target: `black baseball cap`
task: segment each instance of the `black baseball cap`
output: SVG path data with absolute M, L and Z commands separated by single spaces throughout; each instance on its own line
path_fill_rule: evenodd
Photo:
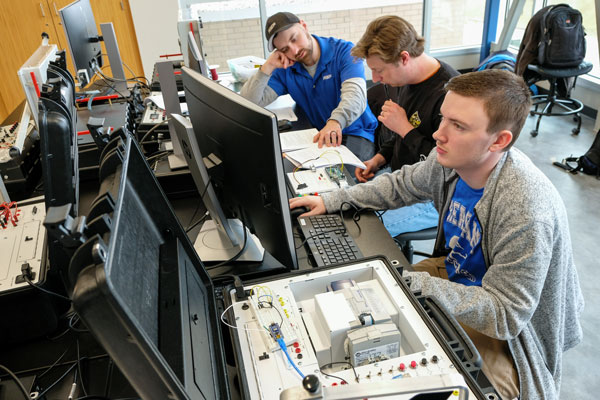
M 288 12 L 280 12 L 275 14 L 268 18 L 265 29 L 265 35 L 268 42 L 268 47 L 269 51 L 273 51 L 275 48 L 273 44 L 273 40 L 276 34 L 287 29 L 291 26 L 301 21 L 296 15 Z

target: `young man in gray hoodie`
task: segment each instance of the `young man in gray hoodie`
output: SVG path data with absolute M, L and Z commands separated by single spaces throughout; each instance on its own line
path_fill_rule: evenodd
M 412 279 L 412 288 L 437 297 L 464 327 L 480 352 L 484 361 L 483 370 L 503 398 L 556 399 L 560 393 L 562 353 L 580 342 L 583 336 L 579 318 L 584 305 L 574 262 L 565 207 L 557 191 L 544 174 L 520 151 L 512 147 L 522 129 L 530 107 L 529 91 L 522 79 L 513 73 L 501 70 L 488 70 L 452 77 L 446 88 L 447 94 L 441 108 L 442 121 L 434 137 L 437 146 L 425 161 L 380 176 L 372 181 L 320 196 L 292 198 L 289 207 L 309 206 L 311 215 L 336 212 L 344 202 L 374 209 L 389 209 L 432 199 L 440 215 L 438 235 L 434 250 L 434 258 L 415 265 L 415 270 L 429 272 L 406 272 Z

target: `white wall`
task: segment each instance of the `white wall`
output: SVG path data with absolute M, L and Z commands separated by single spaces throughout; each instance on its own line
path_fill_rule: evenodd
M 130 0 L 130 6 L 134 25 L 138 41 L 139 48 L 145 77 L 151 80 L 155 62 L 162 60 L 158 56 L 166 54 L 180 53 L 179 40 L 177 29 L 178 7 L 178 0 Z

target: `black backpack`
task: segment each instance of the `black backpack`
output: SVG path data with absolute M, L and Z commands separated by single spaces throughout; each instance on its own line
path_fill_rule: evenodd
M 566 4 L 557 4 L 559 5 L 548 6 L 537 12 L 543 14 L 540 22 L 541 36 L 538 51 L 538 64 L 544 66 L 558 68 L 565 68 L 578 66 L 584 59 L 586 52 L 585 32 L 582 23 L 582 16 L 580 12 Z
M 600 179 L 600 132 L 599 130 L 589 150 L 583 155 L 579 157 L 568 157 L 563 160 L 562 163 L 558 162 L 554 162 L 554 165 L 558 166 L 574 174 L 575 174 L 579 171 L 589 175 L 597 176 L 596 178 Z

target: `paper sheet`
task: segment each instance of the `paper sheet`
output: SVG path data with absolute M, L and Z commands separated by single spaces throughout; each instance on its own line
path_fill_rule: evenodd
M 282 152 L 287 152 L 297 150 L 308 147 L 312 145 L 314 136 L 318 133 L 317 129 L 312 128 L 310 129 L 284 132 L 280 133 L 280 139 Z
M 156 106 L 163 110 L 165 109 L 164 100 L 161 92 L 153 92 L 154 94 L 150 96 L 149 96 L 144 100 L 144 104 L 147 104 L 148 102 L 152 102 L 156 104 Z M 181 112 L 186 115 L 188 114 L 188 110 L 187 103 L 180 103 Z M 184 91 L 179 91 L 178 94 L 180 97 L 184 95 Z
M 283 95 L 285 96 L 280 96 L 274 101 L 265 107 L 267 109 L 271 111 L 276 115 L 278 120 L 286 119 L 292 122 L 298 121 L 298 119 L 293 110 L 295 103 L 292 99 L 290 95 Z
M 289 152 L 286 152 L 286 157 L 294 160 L 304 168 L 315 168 L 339 164 L 347 164 L 366 169 L 366 166 L 344 145 L 333 147 L 326 147 L 318 148 L 318 143 L 312 143 L 310 146 L 303 149 Z

